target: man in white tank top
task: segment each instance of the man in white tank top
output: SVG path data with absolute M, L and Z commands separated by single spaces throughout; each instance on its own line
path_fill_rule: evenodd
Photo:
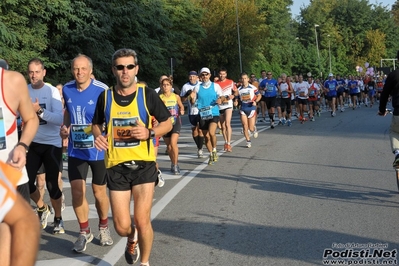
M 0 67 L 0 110 L 1 115 L 0 120 L 0 136 L 1 141 L 0 148 L 0 160 L 6 162 L 17 169 L 21 170 L 23 174 L 18 183 L 17 189 L 24 198 L 29 202 L 29 193 L 28 178 L 25 167 L 26 160 L 26 156 L 29 146 L 37 131 L 38 127 L 38 119 L 33 109 L 30 99 L 25 79 L 20 73 L 12 71 L 8 71 Z M 9 227 L 2 222 L 0 225 L 0 260 L 2 265 L 6 265 L 10 264 L 11 250 L 11 238 L 18 237 L 14 235 L 11 236 Z M 23 234 L 22 239 L 34 239 L 30 234 L 35 234 L 37 225 L 33 221 L 31 230 L 12 233 L 14 234 Z M 20 257 L 31 256 L 31 251 L 33 252 L 37 249 L 24 246 L 27 244 L 34 244 L 34 241 L 29 243 L 25 242 L 20 246 L 22 250 L 18 254 L 25 254 Z M 19 143 L 18 141 L 17 124 L 16 119 L 18 114 L 23 118 L 24 128 Z

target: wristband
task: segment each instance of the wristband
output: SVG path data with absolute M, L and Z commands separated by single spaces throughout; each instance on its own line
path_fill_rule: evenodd
M 18 142 L 15 146 L 15 147 L 20 146 L 24 147 L 26 151 L 27 154 L 29 150 L 29 146 L 26 144 L 22 142 Z

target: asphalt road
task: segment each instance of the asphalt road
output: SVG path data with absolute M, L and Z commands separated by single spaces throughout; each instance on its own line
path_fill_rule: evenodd
M 390 117 L 380 117 L 376 115 L 377 109 L 363 107 L 355 110 L 349 109 L 333 118 L 326 111 L 313 122 L 308 121 L 302 124 L 295 120 L 292 127 L 282 126 L 270 129 L 268 123 L 258 123 L 259 138 L 252 140 L 252 148 L 246 148 L 240 125 L 238 111 L 233 114 L 233 153 L 220 152 L 224 144 L 222 136 L 218 135 L 220 161 L 209 167 L 204 159 L 197 159 L 195 147 L 186 117 L 179 141 L 181 176 L 167 174 L 170 164 L 167 156 L 163 154 L 165 148 L 161 145 L 159 160 L 166 182 L 164 188 L 156 188 L 152 214 L 152 219 L 155 237 L 150 261 L 151 265 L 324 265 L 332 262 L 328 260 L 341 256 L 344 263 L 375 265 L 383 260 L 395 265 L 398 246 L 399 195 L 392 166 L 393 156 L 390 150 L 388 132 Z M 65 172 L 63 176 L 67 206 L 63 214 L 66 231 L 65 235 L 52 235 L 51 223 L 43 232 L 37 265 L 43 266 L 52 265 L 126 265 L 123 256 L 126 239 L 118 237 L 112 227 L 114 245 L 110 247 L 100 247 L 98 238 L 88 245 L 85 253 L 77 254 L 71 250 L 78 235 L 78 225 L 71 204 L 69 183 Z M 97 220 L 92 193 L 89 188 L 90 222 L 93 233 L 97 234 Z M 377 245 L 377 253 L 373 253 Z

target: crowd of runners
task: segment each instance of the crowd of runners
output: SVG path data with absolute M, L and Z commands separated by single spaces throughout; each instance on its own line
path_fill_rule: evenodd
M 242 73 L 237 82 L 229 78 L 227 69 L 223 68 L 212 74 L 209 67 L 188 71 L 188 81 L 180 88 L 173 83 L 173 77 L 162 75 L 159 80 L 159 89 L 149 89 L 145 81 L 137 81 L 138 66 L 136 53 L 129 49 L 121 49 L 114 54 L 112 68 L 118 84 L 110 88 L 92 75 L 93 64 L 90 58 L 81 54 L 72 60 L 71 68 L 74 79 L 56 88 L 44 81 L 46 73 L 43 61 L 37 58 L 30 60 L 27 67 L 30 83 L 27 87 L 33 110 L 39 121 L 39 128 L 30 141 L 24 135 L 24 118 L 20 125 L 19 142 L 15 140 L 10 147 L 26 148 L 26 175 L 18 184 L 18 190 L 28 202 L 34 201 L 42 229 L 46 228 L 51 208 L 43 201 L 44 187 L 46 183 L 54 213 L 54 234 L 64 234 L 65 230 L 62 218 L 65 197 L 62 191 L 62 180 L 63 160 L 68 162 L 68 175 L 71 186 L 72 205 L 79 225 L 79 236 L 71 248 L 80 254 L 94 238 L 88 217 L 89 207 L 86 197 L 86 179 L 90 168 L 93 176 L 92 186 L 98 218 L 98 234 L 100 246 L 114 245 L 108 226 L 108 212 L 110 205 L 113 212 L 115 228 L 118 234 L 127 237 L 125 257 L 128 264 L 136 263 L 141 253 L 141 265 L 148 265 L 152 242 L 152 230 L 148 228 L 150 221 L 147 215 L 151 207 L 152 197 L 143 198 L 143 193 L 152 195 L 154 187 L 149 186 L 150 181 L 162 187 L 165 182 L 156 160 L 160 139 L 166 144 L 166 153 L 170 159 L 170 173 L 180 175 L 178 142 L 182 124 L 181 116 L 187 113 L 198 158 L 208 156 L 207 162 L 210 166 L 218 161 L 218 151 L 232 152 L 232 129 L 231 122 L 234 110 L 239 112 L 247 147 L 251 148 L 251 138 L 258 138 L 257 123 L 269 123 L 271 129 L 278 125 L 293 126 L 293 115 L 302 123 L 309 121 L 314 122 L 324 109 L 333 117 L 347 109 L 356 109 L 362 106 L 371 108 L 378 101 L 384 85 L 384 76 L 370 77 L 342 76 L 330 73 L 325 81 L 313 77 L 311 73 L 292 76 L 283 73 L 274 78 L 271 71 L 262 70 L 258 79 L 255 74 Z M 131 192 L 135 197 L 134 223 L 124 208 L 130 201 Z M 127 183 L 113 181 L 134 171 L 134 178 Z M 219 128 L 224 140 L 224 147 L 217 147 L 217 134 Z M 22 110 L 17 109 L 6 115 L 7 121 Z M 107 194 L 107 184 L 110 191 L 110 200 Z M 0 242 L 0 248 L 8 244 Z M 139 184 L 142 190 L 134 189 Z M 140 254 L 139 242 L 143 247 Z M 144 181 L 141 175 L 147 175 Z

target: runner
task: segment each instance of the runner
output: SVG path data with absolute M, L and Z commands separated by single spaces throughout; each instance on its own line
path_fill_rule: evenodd
M 232 130 L 231 127 L 231 121 L 233 110 L 233 103 L 232 99 L 234 98 L 234 94 L 237 89 L 235 84 L 233 80 L 227 79 L 227 69 L 221 68 L 219 71 L 219 76 L 220 78 L 218 82 L 215 82 L 222 88 L 222 93 L 224 97 L 221 104 L 219 106 L 219 113 L 220 111 L 219 120 L 222 128 L 222 132 L 225 143 L 224 146 L 224 151 L 232 152 L 231 143 Z
M 353 75 L 351 75 L 349 76 L 350 80 L 348 82 L 349 92 L 351 99 L 352 103 L 352 107 L 354 111 L 357 105 L 357 97 L 359 89 L 358 81 L 357 81 Z
M 305 114 L 306 111 L 307 113 L 308 96 L 309 90 L 308 92 L 309 85 L 307 82 L 303 81 L 303 75 L 300 74 L 299 76 L 299 80 L 294 90 L 295 90 L 298 97 L 297 101 L 298 101 L 299 110 L 300 114 L 299 119 L 300 120 L 302 124 L 306 121 Z
M 116 79 L 116 86 L 100 94 L 93 119 L 93 134 L 95 138 L 95 147 L 100 150 L 107 150 L 104 159 L 108 175 L 107 185 L 108 187 L 115 230 L 121 236 L 127 237 L 127 244 L 124 252 L 126 263 L 131 264 L 137 262 L 141 252 L 141 265 L 148 265 L 153 241 L 153 231 L 151 223 L 151 208 L 153 201 L 154 187 L 158 174 L 152 138 L 163 136 L 172 129 L 170 114 L 158 95 L 154 91 L 136 83 L 135 78 L 139 69 L 137 55 L 134 50 L 124 48 L 115 52 L 112 57 L 112 71 Z M 134 207 L 134 224 L 130 212 L 130 204 L 132 196 Z M 152 116 L 160 123 L 156 127 L 152 128 Z M 104 122 L 106 135 L 102 135 Z
M 261 99 L 261 95 L 258 90 L 255 86 L 249 83 L 249 78 L 246 73 L 242 73 L 241 76 L 242 82 L 242 86 L 235 92 L 236 98 L 234 103 L 237 107 L 239 97 L 241 101 L 240 116 L 243 128 L 244 135 L 247 141 L 246 146 L 251 149 L 251 144 L 250 135 L 248 131 L 252 132 L 254 138 L 258 138 L 258 133 L 255 125 L 256 121 L 256 112 L 257 104 Z
M 167 146 L 169 157 L 171 161 L 171 172 L 175 175 L 180 175 L 180 168 L 178 164 L 178 154 L 179 156 L 178 139 L 180 134 L 181 126 L 181 120 L 180 115 L 184 115 L 184 107 L 179 96 L 172 92 L 172 81 L 168 78 L 162 79 L 161 88 L 161 92 L 160 97 L 163 102 L 169 111 L 171 116 L 173 126 L 172 130 L 163 136 L 164 141 Z
M 308 91 L 308 95 L 309 95 L 308 99 L 309 109 L 309 113 L 310 121 L 315 121 L 315 117 L 314 119 L 315 114 L 319 114 L 320 110 L 319 109 L 319 102 L 320 92 L 321 90 L 319 86 L 316 82 L 313 81 L 312 76 L 308 76 L 308 85 L 309 83 Z
M 329 105 L 331 109 L 331 116 L 334 117 L 335 117 L 336 113 L 336 106 L 337 90 L 338 84 L 336 80 L 335 81 L 334 76 L 331 72 L 328 77 L 328 79 L 324 84 L 326 95 L 326 100 L 328 100 Z
M 63 111 L 61 97 L 57 89 L 49 84 L 43 82 L 46 72 L 42 60 L 35 58 L 29 61 L 28 66 L 28 74 L 31 82 L 28 86 L 30 96 L 33 102 L 32 105 L 40 120 L 40 125 L 36 135 L 31 144 L 27 156 L 27 162 L 26 166 L 29 178 L 30 194 L 31 199 L 35 202 L 38 208 L 37 210 L 41 223 L 43 229 L 47 227 L 47 219 L 50 213 L 50 208 L 43 200 L 38 189 L 36 188 L 35 183 L 37 172 L 43 163 L 46 173 L 45 177 L 46 181 L 46 185 L 49 192 L 52 205 L 54 209 L 54 225 L 53 234 L 61 234 L 65 233 L 61 212 L 62 204 L 62 193 L 58 184 L 58 179 L 61 160 L 62 162 L 62 141 L 58 131 L 63 121 Z
M 336 80 L 338 84 L 337 92 L 337 96 L 338 104 L 340 112 L 344 112 L 344 97 L 346 84 L 345 79 L 341 78 L 341 76 L 339 75 L 337 75 Z
M 86 180 L 89 167 L 92 173 L 92 188 L 95 200 L 95 205 L 99 219 L 98 223 L 100 243 L 101 246 L 109 246 L 113 244 L 108 225 L 109 200 L 106 189 L 106 171 L 104 163 L 104 152 L 97 150 L 94 146 L 94 138 L 92 134 L 91 126 L 97 100 L 99 95 L 108 88 L 104 83 L 90 78 L 93 68 L 92 60 L 85 55 L 81 54 L 73 59 L 71 68 L 74 80 L 67 83 L 63 88 L 63 94 L 66 104 L 66 108 L 64 116 L 64 125 L 60 131 L 61 137 L 64 139 L 69 138 L 68 145 L 68 175 L 71 187 L 72 201 L 72 205 L 78 221 L 80 229 L 78 238 L 74 244 L 73 251 L 80 253 L 86 250 L 87 243 L 91 242 L 94 238 L 89 223 L 89 206 L 86 197 Z
M 196 71 L 189 71 L 189 81 L 183 85 L 181 93 L 181 98 L 182 102 L 187 101 L 188 105 L 188 117 L 191 124 L 192 134 L 195 143 L 197 147 L 197 154 L 198 158 L 203 158 L 203 150 L 204 136 L 202 131 L 199 127 L 199 116 L 198 109 L 196 104 L 191 104 L 190 95 L 192 91 L 198 89 L 199 86 L 198 75 Z
M 267 108 L 269 117 L 270 119 L 270 126 L 273 130 L 274 128 L 274 115 L 276 103 L 276 98 L 278 90 L 278 84 L 276 80 L 272 78 L 272 73 L 269 71 L 267 74 L 267 78 L 262 81 L 259 86 L 262 95 L 262 113 L 264 116 L 265 112 L 266 107 Z M 266 122 L 266 120 L 263 121 Z
M 219 85 L 210 81 L 211 75 L 209 68 L 205 67 L 201 69 L 200 73 L 202 80 L 202 84 L 200 84 L 199 88 L 192 91 L 190 96 L 191 96 L 191 104 L 197 104 L 199 111 L 200 119 L 199 126 L 205 136 L 205 140 L 207 148 L 210 154 L 208 164 L 211 165 L 218 161 L 217 148 L 216 130 L 219 119 L 219 107 L 218 105 L 222 103 L 221 97 L 223 96 L 222 91 Z
M 287 120 L 286 119 L 287 116 L 288 120 L 287 126 L 291 126 L 291 95 L 293 92 L 293 88 L 292 84 L 287 77 L 288 76 L 285 73 L 281 74 L 281 81 L 279 85 L 279 94 L 281 95 L 280 102 L 282 117 L 279 119 L 282 125 L 285 125 Z

